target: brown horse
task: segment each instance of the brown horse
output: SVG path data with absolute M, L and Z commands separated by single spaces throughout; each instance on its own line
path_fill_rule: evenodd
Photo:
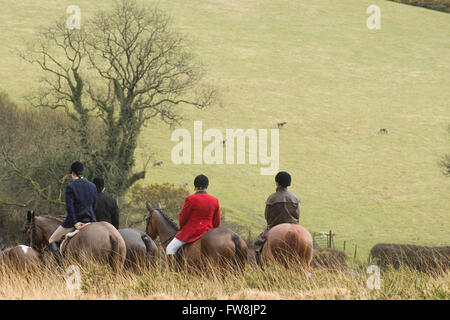
M 210 264 L 216 266 L 227 267 L 232 266 L 241 269 L 244 267 L 247 261 L 247 243 L 235 233 L 228 228 L 220 227 L 208 231 L 199 239 L 189 244 L 184 245 L 182 249 L 183 260 L 185 265 L 193 266 L 201 269 L 205 265 Z M 175 222 L 166 215 L 162 210 L 160 206 L 154 208 L 147 202 L 147 209 L 149 213 L 146 219 L 147 224 L 146 229 L 147 234 L 154 240 L 159 236 L 162 245 L 165 250 L 169 243 L 174 237 L 179 230 Z
M 122 268 L 124 264 L 126 253 L 126 248 L 124 240 L 118 231 L 110 224 L 106 222 L 94 222 L 86 226 L 70 239 L 64 240 L 61 246 L 61 255 L 64 260 L 69 259 L 81 262 L 85 259 L 102 263 L 107 262 L 116 271 Z M 33 248 L 41 252 L 47 247 L 49 238 L 56 229 L 62 222 L 61 220 L 49 215 L 40 216 L 36 216 L 34 211 L 29 211 L 27 215 L 27 219 L 22 230 L 26 243 Z
M 18 245 L 3 250 L 0 254 L 0 258 L 1 264 L 10 268 L 18 270 L 29 270 L 34 268 L 40 265 L 42 261 L 39 252 L 28 246 L 22 245 Z
M 275 261 L 281 263 L 287 268 L 292 262 L 299 262 L 304 271 L 308 272 L 310 264 L 312 260 L 313 250 L 313 243 L 311 234 L 303 227 L 297 224 L 284 223 L 275 226 L 268 231 L 267 236 L 267 240 L 263 248 L 261 258 L 263 262 Z

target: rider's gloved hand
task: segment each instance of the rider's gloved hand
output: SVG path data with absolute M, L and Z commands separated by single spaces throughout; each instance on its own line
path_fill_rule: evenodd
M 75 224 L 74 227 L 78 230 L 80 230 L 85 227 L 86 224 L 79 222 Z

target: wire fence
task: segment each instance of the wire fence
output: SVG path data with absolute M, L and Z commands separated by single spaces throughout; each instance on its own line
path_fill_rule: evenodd
M 350 254 L 353 254 L 353 257 L 356 258 L 358 250 L 358 247 L 356 243 L 352 241 L 336 239 L 336 234 L 330 230 L 326 232 L 313 232 L 312 237 L 313 235 L 313 249 L 330 249 L 343 251 Z

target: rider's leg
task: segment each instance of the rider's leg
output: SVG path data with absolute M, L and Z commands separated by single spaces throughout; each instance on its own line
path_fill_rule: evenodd
M 262 265 L 261 256 L 262 250 L 266 241 L 266 237 L 268 229 L 265 230 L 265 231 L 260 234 L 257 238 L 254 243 L 255 252 L 255 256 L 257 264 L 261 266 Z
M 174 237 L 172 241 L 170 242 L 166 248 L 166 254 L 169 255 L 174 255 L 177 253 L 178 249 L 182 247 L 186 242 L 184 242 Z
M 60 225 L 51 236 L 49 239 L 49 246 L 50 250 L 56 258 L 58 265 L 62 266 L 61 255 L 59 250 L 59 246 L 58 242 L 61 241 L 61 238 L 68 233 L 74 231 L 75 228 L 64 228 Z
M 61 226 L 59 226 L 50 237 L 49 239 L 49 243 L 55 242 L 59 242 L 62 238 L 65 235 L 75 230 L 75 228 L 65 228 Z
M 176 257 L 177 251 L 186 243 L 174 237 L 174 239 L 170 242 L 166 248 L 167 259 L 170 270 L 174 270 L 177 264 L 177 255 Z

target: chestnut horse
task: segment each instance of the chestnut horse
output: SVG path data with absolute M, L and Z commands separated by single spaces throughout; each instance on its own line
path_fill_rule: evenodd
M 21 245 L 16 246 L 4 249 L 0 253 L 0 258 L 1 264 L 8 267 L 12 269 L 28 271 L 39 266 L 42 262 L 40 253 L 29 246 Z
M 187 265 L 201 268 L 209 263 L 223 267 L 236 267 L 242 270 L 247 262 L 247 253 L 248 249 L 245 241 L 235 233 L 229 229 L 224 227 L 218 227 L 207 232 L 199 239 L 183 246 L 182 251 L 183 262 Z M 158 207 L 154 208 L 147 202 L 146 206 L 149 213 L 146 219 L 146 232 L 153 240 L 159 236 L 162 245 L 165 250 L 169 243 L 179 231 L 178 227 L 175 222 L 166 215 L 162 210 L 158 203 Z
M 263 262 L 275 261 L 281 263 L 286 267 L 293 263 L 300 263 L 300 265 L 307 274 L 312 259 L 313 251 L 313 242 L 311 234 L 303 226 L 296 224 L 284 223 L 275 226 L 268 231 L 267 235 L 267 239 L 262 250 L 261 258 Z
M 110 224 L 106 222 L 93 222 L 81 229 L 78 234 L 73 237 L 69 240 L 65 240 L 61 245 L 61 255 L 64 259 L 73 259 L 81 263 L 84 259 L 93 260 L 99 262 L 108 262 L 112 268 L 116 271 L 122 268 L 124 264 L 126 253 L 126 248 L 124 240 L 118 231 Z M 27 219 L 22 229 L 26 243 L 33 248 L 41 252 L 47 247 L 49 238 L 62 222 L 60 219 L 48 215 L 40 216 L 36 216 L 34 211 L 28 211 Z

